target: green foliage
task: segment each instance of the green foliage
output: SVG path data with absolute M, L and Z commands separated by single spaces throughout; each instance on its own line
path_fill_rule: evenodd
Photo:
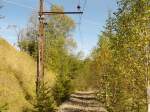
M 78 72 L 75 76 L 74 81 L 73 79 L 74 88 L 77 90 L 84 90 L 82 91 L 86 90 L 91 89 L 95 86 L 93 86 L 95 82 L 92 82 L 97 78 L 92 74 L 91 70 L 92 71 L 90 68 L 91 60 L 87 58 L 88 59 L 80 60 L 80 61 L 78 65 L 79 69 L 78 67 Z
M 53 89 L 54 100 L 55 99 L 57 103 L 57 105 L 61 105 L 60 104 L 68 99 L 72 91 L 71 80 L 68 76 L 65 76 L 59 75 L 57 78 L 55 85 Z
M 67 41 L 71 38 L 67 37 L 70 35 L 71 30 L 73 30 L 74 26 L 74 21 L 69 17 L 65 15 L 57 15 L 55 16 L 51 16 L 51 17 L 47 19 L 48 23 L 46 27 L 46 33 L 45 31 L 46 37 L 46 43 L 45 50 L 46 56 L 45 54 L 46 60 L 45 66 L 49 69 L 49 68 L 59 73 L 60 70 L 65 57 L 69 55 L 69 49 L 74 47 L 75 42 L 69 42 Z M 63 8 L 56 6 L 52 6 L 51 11 L 58 11 L 62 12 L 64 11 Z
M 27 53 L 35 58 L 37 57 L 37 41 L 35 40 L 23 40 L 23 39 L 19 42 L 19 46 L 21 50 L 27 52 Z
M 54 112 L 56 108 L 55 103 L 55 102 L 52 95 L 51 94 L 51 88 L 47 86 L 47 83 L 43 83 L 45 84 L 41 84 L 39 90 L 39 92 L 36 98 L 36 104 L 34 105 L 35 111 L 33 112 Z
M 69 56 L 63 56 L 63 59 L 62 59 L 60 68 L 59 73 L 56 78 L 57 78 L 55 84 L 53 88 L 53 94 L 56 101 L 59 106 L 62 102 L 63 102 L 67 100 L 74 89 L 73 83 L 72 83 L 74 79 L 78 73 L 80 68 L 79 67 L 80 62 L 79 62 L 78 58 L 71 55 L 67 55 Z

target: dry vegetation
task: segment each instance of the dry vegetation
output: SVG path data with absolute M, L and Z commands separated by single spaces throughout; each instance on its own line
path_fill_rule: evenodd
M 10 45 L 4 40 L 1 37 L 0 40 L 0 106 L 7 104 L 6 108 L 8 109 L 8 112 L 17 112 L 21 112 L 23 108 L 32 108 L 31 102 L 32 103 L 35 96 L 35 82 L 36 68 L 36 64 L 32 58 L 28 55 L 26 53 L 17 51 L 15 48 Z M 51 86 L 53 84 L 55 75 L 50 71 L 51 72 L 47 72 L 47 74 L 45 77 L 46 80 L 50 82 L 49 83 Z

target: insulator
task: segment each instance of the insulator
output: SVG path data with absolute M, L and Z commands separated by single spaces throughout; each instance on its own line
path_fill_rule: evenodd
M 77 9 L 80 10 L 81 8 L 80 4 L 79 6 L 78 4 Z

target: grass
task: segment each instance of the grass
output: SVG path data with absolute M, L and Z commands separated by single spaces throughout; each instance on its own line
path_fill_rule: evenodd
M 8 104 L 7 107 L 7 112 L 22 112 L 23 110 L 23 108 L 32 108 L 31 102 L 32 103 L 35 96 L 35 88 L 36 70 L 36 64 L 32 58 L 27 54 L 23 52 L 18 51 L 12 46 L 7 42 L 4 39 L 0 38 L 0 107 L 3 105 Z M 53 85 L 55 79 L 55 75 L 52 71 L 48 71 L 45 76 L 45 80 L 48 81 L 51 86 Z

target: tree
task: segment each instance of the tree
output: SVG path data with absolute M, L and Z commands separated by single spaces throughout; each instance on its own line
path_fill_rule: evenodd
M 29 22 L 27 26 L 27 27 L 21 30 L 20 29 L 19 35 L 20 33 L 20 38 L 18 42 L 18 45 L 21 51 L 25 51 L 26 52 L 33 57 L 35 58 L 33 59 L 37 59 L 37 47 L 38 49 L 37 45 L 38 41 L 37 43 L 38 33 L 38 19 L 37 21 L 38 16 L 35 14 L 34 14 L 29 18 Z
M 43 83 L 45 84 L 41 84 L 39 89 L 40 89 L 38 96 L 36 97 L 36 101 L 34 105 L 35 110 L 32 111 L 36 112 L 55 112 L 56 108 L 55 102 L 53 97 L 51 93 L 51 88 L 47 86 L 47 83 Z
M 92 58 L 93 58 L 93 62 L 92 66 L 95 74 L 100 77 L 98 79 L 97 87 L 100 88 L 99 97 L 104 103 L 110 112 L 127 112 L 125 111 L 132 112 L 147 112 L 147 88 L 149 85 L 149 46 L 150 41 L 149 36 L 150 36 L 148 32 L 150 31 L 149 26 L 149 18 L 148 14 L 149 8 L 148 9 L 149 1 L 147 0 L 139 0 L 135 1 L 127 0 L 120 0 L 118 3 L 118 11 L 114 13 L 116 15 L 112 18 L 108 18 L 105 29 L 100 38 L 100 40 L 96 48 L 93 53 Z M 108 37 L 109 44 L 102 39 Z M 105 53 L 109 53 L 108 57 L 106 57 Z M 105 44 L 108 47 L 104 47 Z
M 136 111 L 134 112 L 141 111 L 146 111 L 146 83 L 145 77 L 147 77 L 147 75 L 145 71 L 145 55 L 146 57 L 145 50 L 144 51 L 147 41 L 149 44 L 148 35 L 148 29 L 146 28 L 148 24 L 148 20 L 146 12 L 147 12 L 148 8 L 148 1 L 143 1 L 141 0 L 137 1 L 133 1 L 125 0 L 119 2 L 120 10 L 122 10 L 116 18 L 116 26 L 117 26 L 116 30 L 117 34 L 115 38 L 118 41 L 113 41 L 116 52 L 115 54 L 117 55 L 116 57 L 119 62 L 118 70 L 119 68 L 120 70 L 120 74 L 122 74 L 122 78 L 124 83 L 127 87 L 123 89 L 123 94 L 125 102 L 124 103 L 124 107 L 123 107 L 125 111 Z M 129 78 L 127 80 L 126 76 L 127 77 Z M 128 108 L 124 108 L 127 107 L 128 105 Z

